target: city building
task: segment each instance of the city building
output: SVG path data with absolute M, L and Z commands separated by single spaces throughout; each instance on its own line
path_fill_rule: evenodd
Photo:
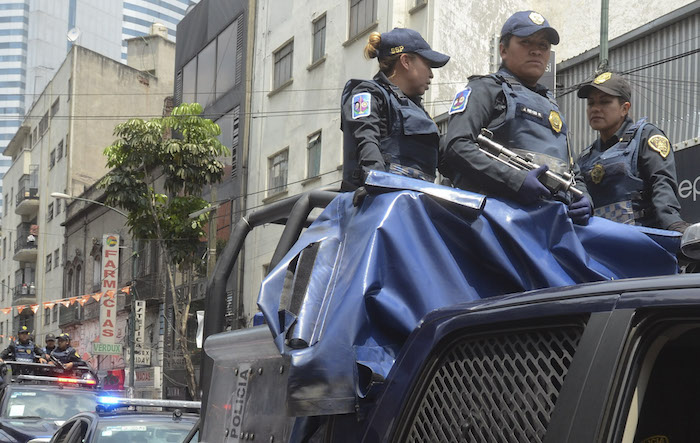
M 0 155 L 17 131 L 25 113 L 48 83 L 53 78 L 74 43 L 108 57 L 126 62 L 126 39 L 148 35 L 150 26 L 157 22 L 166 27 L 169 39 L 175 42 L 175 29 L 190 5 L 196 4 L 198 0 L 114 0 L 97 2 L 89 0 L 0 0 Z M 9 167 L 9 159 L 0 156 L 0 177 Z
M 21 324 L 29 325 L 41 343 L 46 332 L 57 332 L 60 325 L 57 305 L 50 303 L 72 296 L 89 294 L 92 288 L 92 271 L 84 248 L 67 248 L 64 243 L 65 200 L 51 197 L 54 192 L 77 196 L 93 185 L 107 170 L 103 150 L 114 141 L 113 132 L 115 125 L 133 117 L 150 118 L 163 115 L 164 98 L 173 92 L 173 65 L 175 45 L 161 34 L 127 40 L 131 56 L 126 64 L 75 45 L 23 120 L 19 130 L 5 150 L 13 163 L 5 175 L 2 255 L 0 267 L 0 307 L 11 308 L 8 314 L 0 314 L 0 335 L 9 335 Z

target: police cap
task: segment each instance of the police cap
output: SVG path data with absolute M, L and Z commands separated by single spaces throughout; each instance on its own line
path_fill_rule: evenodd
M 70 341 L 70 336 L 69 334 L 64 332 L 64 333 L 59 334 L 58 339 L 60 341 L 64 340 L 66 341 Z
M 26 326 L 21 326 L 18 331 L 18 335 L 21 334 L 29 334 L 29 328 Z
M 502 28 L 501 33 L 501 37 L 508 35 L 514 35 L 518 37 L 526 37 L 545 29 L 547 37 L 551 44 L 555 45 L 559 43 L 560 39 L 558 32 L 554 28 L 550 26 L 547 20 L 540 14 L 534 11 L 529 10 L 527 11 L 521 11 L 517 12 L 507 19 Z
M 49 333 L 45 336 L 45 340 L 46 342 L 51 341 L 55 341 L 56 339 L 55 335 L 53 333 Z
M 378 58 L 384 58 L 392 55 L 404 53 L 414 53 L 419 55 L 427 61 L 432 68 L 438 68 L 443 66 L 449 61 L 450 56 L 434 51 L 418 32 L 414 30 L 405 28 L 395 28 L 392 30 L 381 34 L 381 39 L 378 54 Z
M 631 101 L 631 89 L 629 83 L 618 74 L 609 72 L 606 72 L 599 75 L 590 83 L 583 86 L 579 89 L 577 94 L 579 98 L 587 98 L 593 89 L 596 89 L 610 95 L 620 97 L 627 101 Z

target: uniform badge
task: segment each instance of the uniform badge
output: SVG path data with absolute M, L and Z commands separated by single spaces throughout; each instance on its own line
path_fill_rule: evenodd
M 354 94 L 352 101 L 352 118 L 355 119 L 363 117 L 369 116 L 371 111 L 371 95 L 369 92 Z
M 558 112 L 554 111 L 551 111 L 549 117 L 549 121 L 553 130 L 558 133 L 560 133 L 562 129 L 563 125 L 563 123 L 560 116 Z
M 467 88 L 459 92 L 455 97 L 453 101 L 450 109 L 448 113 L 449 115 L 463 112 L 466 108 L 467 103 L 469 96 L 471 92 L 471 88 L 467 86 Z
M 529 19 L 534 23 L 537 25 L 541 25 L 543 24 L 545 20 L 543 16 L 542 15 L 534 11 L 529 14 Z
M 665 137 L 657 134 L 653 136 L 648 139 L 648 144 L 651 149 L 657 152 L 665 159 L 669 154 L 671 150 L 670 144 L 669 140 Z
M 605 174 L 605 170 L 603 166 L 604 165 L 597 163 L 599 164 L 595 164 L 590 173 L 591 177 L 591 180 L 596 184 L 600 184 Z
M 669 438 L 663 435 L 655 435 L 650 437 L 649 437 L 642 441 L 641 443 L 669 443 Z
M 595 84 L 601 84 L 605 82 L 611 78 L 612 74 L 611 72 L 606 72 L 597 76 L 594 81 Z

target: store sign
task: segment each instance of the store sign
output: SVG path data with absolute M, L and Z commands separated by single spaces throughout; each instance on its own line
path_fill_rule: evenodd
M 119 257 L 119 236 L 115 234 L 103 234 L 102 256 L 101 290 L 103 294 L 100 303 L 100 331 L 99 342 L 105 344 L 111 344 L 115 343 L 116 334 L 117 312 L 117 293 Z
M 695 223 L 700 222 L 700 171 L 697 166 L 700 164 L 700 145 L 696 145 L 679 150 L 674 153 L 677 172 L 678 189 L 681 207 L 681 215 L 684 220 L 690 223 Z
M 100 355 L 122 355 L 123 351 L 122 344 L 118 343 L 102 343 L 96 342 L 92 344 L 92 353 Z
M 152 388 L 160 385 L 160 367 L 150 367 L 152 368 L 136 369 L 134 373 L 134 387 L 143 388 Z
M 145 329 L 146 303 L 145 299 L 139 301 L 135 301 L 135 311 L 134 315 L 135 321 L 135 325 L 134 340 L 137 345 L 144 345 Z

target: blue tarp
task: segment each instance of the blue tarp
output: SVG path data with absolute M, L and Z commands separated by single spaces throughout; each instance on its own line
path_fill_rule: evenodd
M 435 309 L 481 298 L 548 287 L 556 287 L 610 279 L 672 274 L 678 272 L 675 254 L 681 234 L 632 227 L 593 217 L 588 226 L 573 226 L 562 203 L 544 201 L 525 209 L 508 201 L 483 197 L 463 191 L 460 198 L 474 204 L 472 208 L 442 200 L 425 192 L 384 189 L 384 193 L 368 196 L 358 208 L 352 205 L 352 193 L 342 194 L 333 200 L 263 283 L 258 302 L 280 351 L 291 358 L 288 397 L 290 411 L 298 416 L 352 412 L 358 398 L 364 397 L 371 382 L 386 377 L 403 342 L 425 314 Z

